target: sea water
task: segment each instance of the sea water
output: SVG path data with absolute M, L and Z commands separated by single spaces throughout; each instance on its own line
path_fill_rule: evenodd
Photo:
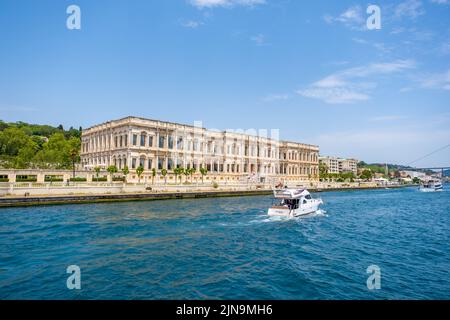
M 420 193 L 415 187 L 406 189 L 329 192 L 313 194 L 325 200 L 322 210 L 306 218 L 272 218 L 267 216 L 267 209 L 272 203 L 271 196 L 75 205 L 0 209 L 0 299 L 450 299 L 450 193 L 447 189 L 439 193 Z M 67 266 L 79 266 L 81 290 L 70 290 L 67 285 Z M 373 289 L 368 284 L 370 266 L 379 267 L 379 289 Z

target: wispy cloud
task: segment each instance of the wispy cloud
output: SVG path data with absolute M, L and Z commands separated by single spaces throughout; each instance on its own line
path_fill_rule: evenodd
M 415 62 L 412 60 L 398 60 L 393 62 L 373 63 L 365 66 L 350 68 L 330 75 L 318 81 L 311 84 L 305 88 L 297 91 L 298 94 L 305 97 L 318 99 L 331 104 L 336 104 L 351 103 L 368 100 L 372 91 L 379 84 L 375 81 L 379 76 L 402 72 L 415 67 Z
M 337 23 L 341 23 L 348 27 L 352 29 L 363 30 L 366 26 L 366 20 L 364 17 L 364 12 L 361 6 L 357 5 L 349 8 L 337 16 L 335 16 L 328 14 L 323 17 L 325 21 L 330 24 Z
M 8 105 L 2 105 L 4 106 L 0 106 L 0 111 L 5 112 L 33 112 L 37 111 L 37 109 L 33 107 L 20 106 Z
M 262 99 L 265 102 L 269 102 L 280 101 L 287 100 L 291 97 L 287 94 L 270 94 L 266 96 Z
M 450 0 L 430 0 L 430 2 L 438 4 L 450 4 Z
M 407 119 L 407 117 L 406 116 L 398 115 L 387 115 L 383 116 L 379 116 L 375 117 L 369 119 L 369 121 L 374 122 L 382 122 L 397 121 Z
M 182 21 L 180 22 L 181 26 L 185 27 L 186 28 L 195 29 L 203 25 L 204 23 L 200 21 L 190 20 L 186 20 L 188 21 Z
M 372 47 L 381 53 L 390 53 L 392 50 L 392 48 L 383 43 L 379 42 L 374 42 L 359 38 L 353 38 L 352 41 L 359 44 L 368 46 Z
M 450 42 L 446 42 L 448 43 L 444 43 L 440 46 L 439 53 L 443 55 L 449 55 L 450 53 Z
M 361 129 L 324 133 L 314 137 L 308 138 L 312 143 L 320 145 L 321 151 L 325 154 L 344 154 L 370 162 L 375 162 L 408 163 L 414 158 L 422 156 L 432 150 L 447 144 L 450 138 L 450 129 L 442 127 L 437 129 L 432 121 L 431 123 L 427 121 L 420 121 L 409 126 L 398 127 L 395 123 L 385 127 L 378 123 L 376 128 L 370 129 Z M 447 159 L 450 155 L 450 149 L 440 153 L 423 161 L 421 165 L 442 165 L 442 159 Z M 355 145 L 359 147 L 355 155 Z
M 435 89 L 450 90 L 450 68 L 449 70 L 443 73 L 437 73 L 425 75 L 423 75 L 419 78 L 419 82 L 420 82 L 422 87 L 424 88 Z
M 419 16 L 425 14 L 425 10 L 424 10 L 422 2 L 419 0 L 407 0 L 395 6 L 394 16 L 398 18 L 408 18 L 415 19 Z
M 267 44 L 265 35 L 261 34 L 260 34 L 250 37 L 250 40 L 256 44 L 258 46 L 263 46 Z
M 263 4 L 265 3 L 265 0 L 191 0 L 190 3 L 194 6 L 198 8 L 205 8 L 224 7 L 245 6 L 253 6 Z

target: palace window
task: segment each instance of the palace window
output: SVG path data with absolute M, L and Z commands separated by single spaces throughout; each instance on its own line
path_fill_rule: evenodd
M 158 158 L 158 170 L 162 170 L 163 168 L 163 159 L 162 158 Z
M 148 168 L 147 166 L 148 170 L 150 170 L 152 169 L 152 160 L 150 159 L 148 159 Z
M 145 168 L 145 159 L 144 158 L 140 158 L 140 167 Z
M 136 158 L 132 158 L 132 169 L 135 169 L 136 167 Z
M 172 170 L 173 166 L 173 160 L 169 158 L 168 160 L 168 164 L 167 168 L 168 170 Z
M 178 150 L 182 150 L 184 149 L 183 146 L 183 139 L 181 136 L 179 139 L 178 137 L 177 144 L 177 148 Z
M 133 134 L 133 142 L 132 140 L 133 146 L 135 146 L 137 145 L 137 135 L 135 134 Z
M 143 134 L 141 134 L 140 139 L 140 145 L 141 147 L 145 147 L 146 141 L 146 136 Z
M 149 136 L 149 147 L 153 147 L 153 136 Z
M 159 139 L 159 148 L 164 148 L 165 143 L 165 139 L 164 136 L 160 136 Z
M 199 144 L 198 139 L 195 139 L 193 143 L 193 151 L 197 151 L 198 149 L 198 142 Z
M 173 137 L 172 136 L 168 136 L 168 147 L 169 149 L 173 149 L 174 145 Z

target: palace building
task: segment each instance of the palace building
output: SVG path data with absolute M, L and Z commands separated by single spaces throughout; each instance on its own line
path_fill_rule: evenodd
M 148 178 L 154 168 L 159 172 L 165 168 L 170 174 L 176 167 L 189 168 L 195 168 L 198 174 L 200 167 L 208 170 L 208 179 L 220 181 L 224 180 L 228 181 L 233 180 L 246 181 L 253 179 L 259 182 L 270 181 L 302 182 L 317 181 L 319 172 L 319 147 L 301 143 L 282 141 L 273 138 L 234 132 L 209 130 L 201 127 L 147 119 L 136 117 L 127 117 L 122 119 L 107 122 L 84 130 L 82 134 L 81 155 L 81 167 L 90 170 L 99 167 L 104 169 L 111 165 L 115 165 L 120 170 L 127 166 L 132 175 L 140 165 L 144 168 L 144 177 Z

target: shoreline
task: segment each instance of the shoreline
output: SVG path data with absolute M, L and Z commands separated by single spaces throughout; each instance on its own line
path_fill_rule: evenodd
M 55 205 L 84 204 L 122 202 L 149 201 L 175 200 L 178 199 L 199 199 L 210 198 L 233 197 L 241 197 L 271 195 L 274 192 L 265 188 L 260 190 L 232 191 L 207 191 L 185 192 L 161 192 L 137 193 L 103 194 L 91 195 L 93 194 L 77 195 L 55 195 L 20 197 L 8 197 L 0 198 L 0 208 L 25 207 Z M 343 191 L 374 190 L 393 189 L 399 189 L 412 186 L 406 184 L 405 186 L 375 187 L 349 187 L 322 189 L 312 188 L 308 189 L 310 192 L 315 193 Z

